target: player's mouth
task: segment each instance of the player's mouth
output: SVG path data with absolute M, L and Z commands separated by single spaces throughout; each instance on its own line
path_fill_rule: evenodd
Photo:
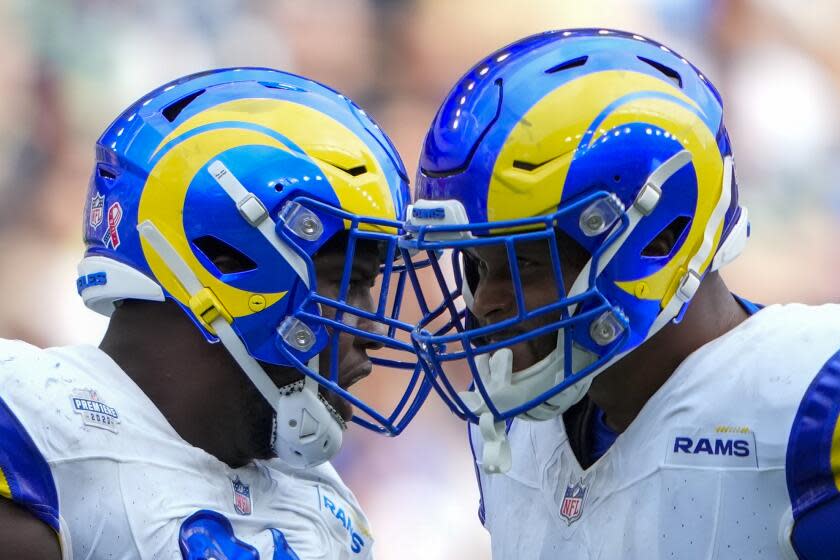
M 372 364 L 368 359 L 361 362 L 342 369 L 339 374 L 339 386 L 348 391 L 351 386 L 368 376 L 372 370 Z M 322 396 L 338 413 L 345 422 L 349 422 L 352 419 L 354 410 L 352 404 L 345 399 L 334 392 L 321 386 L 320 391 Z
M 526 369 L 550 354 L 554 347 L 557 335 L 555 332 L 550 334 L 506 344 L 502 348 L 509 348 L 513 354 L 513 372 L 518 372 Z M 492 333 L 483 339 L 481 344 L 489 344 L 504 343 L 529 332 L 526 330 L 512 329 Z M 489 353 L 495 355 L 496 350 Z

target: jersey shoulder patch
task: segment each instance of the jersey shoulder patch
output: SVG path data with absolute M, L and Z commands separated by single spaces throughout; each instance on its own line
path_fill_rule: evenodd
M 837 523 L 840 518 L 840 350 L 822 366 L 806 391 L 795 416 L 789 438 L 786 460 L 786 472 L 788 491 L 791 500 L 794 522 L 791 538 L 792 545 L 801 558 L 815 559 L 840 557 L 840 534 L 837 530 Z

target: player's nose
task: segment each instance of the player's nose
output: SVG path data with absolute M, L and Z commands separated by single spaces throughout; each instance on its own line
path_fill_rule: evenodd
M 489 276 L 480 280 L 473 294 L 473 302 L 470 310 L 482 324 L 490 324 L 498 322 L 511 316 L 515 310 L 516 305 L 509 276 L 499 275 L 497 276 Z
M 358 328 L 363 331 L 372 335 L 383 337 L 387 335 L 387 327 L 382 323 L 364 318 L 358 322 Z M 356 335 L 354 341 L 354 345 L 358 348 L 368 351 L 378 350 L 384 347 L 384 343 L 380 340 L 360 335 Z
M 382 322 L 366 317 L 359 316 L 356 325 L 359 330 L 374 336 L 383 337 L 387 335 L 387 327 Z M 380 349 L 385 346 L 381 341 L 358 334 L 354 336 L 354 346 L 367 351 Z M 350 303 L 362 310 L 371 314 L 375 313 L 375 304 L 372 291 L 353 299 Z

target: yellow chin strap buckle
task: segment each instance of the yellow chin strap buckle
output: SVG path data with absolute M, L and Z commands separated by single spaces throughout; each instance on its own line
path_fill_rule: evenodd
M 204 328 L 208 330 L 211 334 L 217 335 L 211 324 L 220 317 L 230 324 L 233 322 L 233 319 L 209 287 L 204 287 L 189 298 L 188 306 L 198 319 Z

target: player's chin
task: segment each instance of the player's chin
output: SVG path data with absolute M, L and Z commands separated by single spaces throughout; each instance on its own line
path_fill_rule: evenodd
M 275 458 L 276 454 L 273 448 L 273 432 L 274 426 L 272 420 L 267 424 L 268 430 L 264 422 L 254 433 L 254 436 L 251 441 L 250 450 L 250 455 L 253 460 L 266 460 Z
M 513 359 L 512 370 L 514 373 L 523 371 L 531 367 L 547 357 L 555 348 L 556 344 L 556 334 L 552 334 L 533 339 L 524 341 L 509 347 L 513 355 Z
M 335 410 L 345 422 L 350 422 L 354 413 L 354 409 L 351 403 L 337 394 L 322 387 L 320 391 L 324 398 Z

